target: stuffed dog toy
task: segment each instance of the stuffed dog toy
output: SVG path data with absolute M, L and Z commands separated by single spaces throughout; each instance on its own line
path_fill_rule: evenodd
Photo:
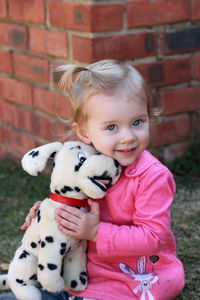
M 22 168 L 32 176 L 37 176 L 45 167 L 49 158 L 54 158 L 53 169 L 51 176 L 50 191 L 49 197 L 43 200 L 37 214 L 26 231 L 19 247 L 16 251 L 15 255 L 9 266 L 8 274 L 0 276 L 0 285 L 1 289 L 10 288 L 19 300 L 41 300 L 42 298 L 39 286 L 43 289 L 53 293 L 71 289 L 76 291 L 84 290 L 87 285 L 86 256 L 86 241 L 68 237 L 61 232 L 55 219 L 55 209 L 59 207 L 64 203 L 82 209 L 86 209 L 87 202 L 87 198 L 100 199 L 105 195 L 107 188 L 114 184 L 119 177 L 121 169 L 118 162 L 104 155 L 98 153 L 92 146 L 76 141 L 63 143 L 57 142 L 44 145 L 34 149 L 25 154 L 22 160 Z

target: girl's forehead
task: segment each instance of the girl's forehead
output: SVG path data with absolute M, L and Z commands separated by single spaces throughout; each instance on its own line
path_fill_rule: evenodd
M 120 106 L 124 104 L 132 106 L 133 105 L 141 105 L 147 107 L 146 99 L 141 95 L 135 94 L 130 95 L 132 96 L 128 96 L 124 94 L 119 94 L 115 93 L 117 94 L 111 95 L 97 94 L 92 96 L 86 101 L 85 105 L 86 105 L 88 109 L 93 109 L 97 106 L 101 106 L 99 107 L 105 106 L 109 107 L 116 106 Z
M 90 119 L 107 120 L 111 120 L 110 119 L 114 120 L 121 119 L 128 117 L 129 118 L 133 118 L 140 115 L 147 114 L 147 106 L 144 100 L 140 99 L 139 97 L 129 98 L 128 97 L 122 98 L 114 96 L 96 95 L 91 98 L 88 102 L 87 107 L 88 118 Z

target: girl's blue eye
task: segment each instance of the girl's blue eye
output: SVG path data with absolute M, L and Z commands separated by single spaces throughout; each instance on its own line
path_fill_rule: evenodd
M 141 125 L 142 121 L 141 120 L 137 120 L 133 122 L 133 126 L 137 126 Z
M 113 125 L 109 125 L 107 128 L 107 130 L 112 131 L 116 129 L 117 127 L 118 126 L 111 124 Z

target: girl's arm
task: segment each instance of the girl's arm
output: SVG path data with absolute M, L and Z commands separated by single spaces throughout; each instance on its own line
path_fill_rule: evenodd
M 135 199 L 135 210 L 132 216 L 132 225 L 122 225 L 120 226 L 104 222 L 100 222 L 98 229 L 96 240 L 96 246 L 98 254 L 102 256 L 118 256 L 120 252 L 123 255 L 141 255 L 156 253 L 165 247 L 166 242 L 174 243 L 170 227 L 170 213 L 169 209 L 172 202 L 175 190 L 175 186 L 173 178 L 170 172 L 165 170 L 156 168 L 156 170 L 151 170 L 148 175 L 148 180 L 141 181 Z

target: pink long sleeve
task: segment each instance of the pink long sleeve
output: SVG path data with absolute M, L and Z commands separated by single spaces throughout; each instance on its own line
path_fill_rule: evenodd
M 96 245 L 98 254 L 102 256 L 119 256 L 119 252 L 123 256 L 137 255 L 155 253 L 161 250 L 169 240 L 171 238 L 170 223 L 170 217 L 169 208 L 173 200 L 175 188 L 173 179 L 169 171 L 156 165 L 150 168 L 145 174 L 141 175 L 137 190 L 134 201 L 135 210 L 132 214 L 132 225 L 116 225 L 105 222 L 101 222 L 98 230 L 97 241 Z M 122 212 L 115 210 L 120 214 Z

